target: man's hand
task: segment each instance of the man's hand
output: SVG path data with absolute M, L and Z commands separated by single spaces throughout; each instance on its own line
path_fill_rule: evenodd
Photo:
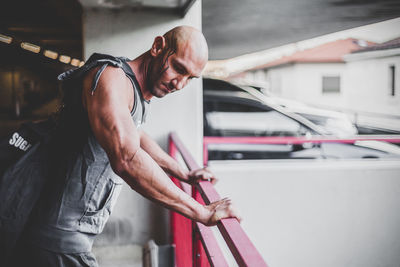
M 208 226 L 211 226 L 216 225 L 218 221 L 222 219 L 229 218 L 236 218 L 240 223 L 241 219 L 241 218 L 239 214 L 235 209 L 230 199 L 229 198 L 225 198 L 218 201 L 212 203 L 204 207 L 210 211 L 210 215 L 206 221 L 202 223 Z
M 203 168 L 195 170 L 189 172 L 188 177 L 188 183 L 190 184 L 194 184 L 201 181 L 209 181 L 213 184 L 216 184 L 217 180 L 215 177 L 215 175 L 206 167 Z

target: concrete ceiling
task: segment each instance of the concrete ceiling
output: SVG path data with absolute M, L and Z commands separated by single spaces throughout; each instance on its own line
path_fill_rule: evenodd
M 400 0 L 287 0 L 283 1 L 271 0 L 202 0 L 203 8 L 203 31 L 209 43 L 210 59 L 222 59 L 257 51 L 337 31 L 384 20 L 400 16 Z M 146 12 L 167 12 L 182 16 L 196 0 L 26 0 L 13 0 L 4 2 L 1 6 L 0 27 L 0 33 L 6 34 L 22 41 L 27 41 L 74 57 L 81 58 L 82 52 L 82 16 L 83 8 L 109 8 L 113 9 L 129 8 L 142 10 Z
M 278 46 L 311 38 L 326 34 L 393 18 L 400 17 L 400 0 L 286 0 L 282 1 L 274 0 L 202 0 L 203 10 L 203 31 L 208 41 L 211 59 L 225 59 Z
M 112 8 L 135 7 L 147 7 L 168 8 L 175 8 L 183 5 L 187 1 L 179 0 L 78 0 L 84 7 L 107 8 Z
M 187 12 L 191 6 L 196 0 L 76 0 L 85 8 L 104 9 L 132 9 L 139 10 L 147 12 L 158 12 L 171 13 L 183 17 Z

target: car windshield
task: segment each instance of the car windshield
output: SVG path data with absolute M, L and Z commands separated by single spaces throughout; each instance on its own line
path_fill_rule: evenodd
M 308 131 L 302 124 L 295 120 L 252 98 L 248 95 L 228 94 L 219 95 L 215 94 L 206 94 L 204 103 L 205 135 L 218 136 L 298 136 L 305 135 Z
M 295 136 L 304 134 L 304 131 L 299 123 L 273 110 L 269 111 L 261 112 L 210 112 L 206 113 L 206 118 L 210 127 L 214 130 L 218 132 L 223 136 Z

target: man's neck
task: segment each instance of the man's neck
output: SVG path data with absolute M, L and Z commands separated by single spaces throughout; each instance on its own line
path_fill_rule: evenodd
M 148 65 L 151 59 L 151 56 L 149 50 L 138 57 L 128 63 L 132 69 L 136 76 L 136 78 L 140 86 L 141 91 L 143 96 L 145 100 L 150 100 L 153 96 L 150 92 L 149 88 L 147 88 L 147 84 L 146 82 Z

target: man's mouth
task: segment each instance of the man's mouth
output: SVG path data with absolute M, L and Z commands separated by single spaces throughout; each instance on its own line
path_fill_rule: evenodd
M 162 85 L 164 86 L 165 90 L 163 90 L 168 92 L 166 93 L 170 93 L 174 90 L 170 88 L 167 84 L 163 83 Z

